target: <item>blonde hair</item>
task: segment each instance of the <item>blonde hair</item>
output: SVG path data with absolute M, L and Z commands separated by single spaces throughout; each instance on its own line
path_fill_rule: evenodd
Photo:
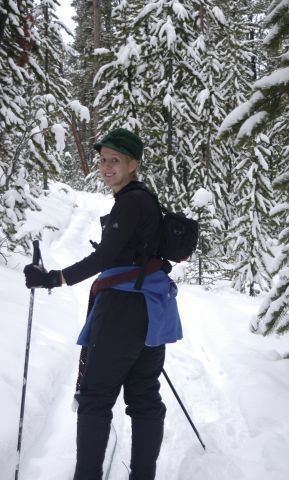
M 128 163 L 133 160 L 135 160 L 137 164 L 137 166 L 136 168 L 130 175 L 132 181 L 137 181 L 138 179 L 138 177 L 137 172 L 139 163 L 135 158 L 128 155 L 125 155 L 125 159 Z

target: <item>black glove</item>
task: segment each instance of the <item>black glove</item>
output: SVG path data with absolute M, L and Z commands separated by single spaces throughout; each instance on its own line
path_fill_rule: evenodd
M 40 266 L 30 264 L 25 266 L 24 271 L 26 281 L 25 281 L 27 288 L 34 288 L 40 287 L 49 289 L 63 285 L 62 284 L 62 278 L 60 270 L 52 270 L 48 272 Z

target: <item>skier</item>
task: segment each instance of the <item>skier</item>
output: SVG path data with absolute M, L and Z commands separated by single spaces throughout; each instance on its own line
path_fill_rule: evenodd
M 87 356 L 79 390 L 75 396 L 78 403 L 77 440 L 77 459 L 74 480 L 101 480 L 103 475 L 103 463 L 109 435 L 112 416 L 112 410 L 122 386 L 127 414 L 131 417 L 132 425 L 131 474 L 129 480 L 154 480 L 156 472 L 156 464 L 162 441 L 166 409 L 159 392 L 160 384 L 158 379 L 162 371 L 165 357 L 165 343 L 174 342 L 183 336 L 176 303 L 176 286 L 168 276 L 167 263 L 157 258 L 157 253 L 161 230 L 161 218 L 159 206 L 142 182 L 138 181 L 137 170 L 143 156 L 143 144 L 139 136 L 126 129 L 120 128 L 109 132 L 95 147 L 99 154 L 99 169 L 104 182 L 111 188 L 116 201 L 109 215 L 102 218 L 102 237 L 94 252 L 80 261 L 60 271 L 56 270 L 46 271 L 34 265 L 27 265 L 24 270 L 27 288 L 41 287 L 52 288 L 64 284 L 73 285 L 102 271 L 92 286 L 89 313 L 77 343 L 87 347 Z

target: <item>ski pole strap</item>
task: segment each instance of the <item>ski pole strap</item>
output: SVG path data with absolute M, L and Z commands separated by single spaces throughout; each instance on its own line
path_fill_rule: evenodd
M 39 244 L 39 240 L 34 240 L 33 243 L 33 262 L 32 260 L 33 265 L 39 265 L 41 258 L 41 254 Z

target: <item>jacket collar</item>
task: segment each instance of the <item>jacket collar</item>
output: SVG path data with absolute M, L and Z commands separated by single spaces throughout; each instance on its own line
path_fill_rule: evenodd
M 114 197 L 116 200 L 120 197 L 119 196 L 129 191 L 139 189 L 148 191 L 146 190 L 148 190 L 144 183 L 139 181 L 132 181 L 124 187 L 115 194 Z

